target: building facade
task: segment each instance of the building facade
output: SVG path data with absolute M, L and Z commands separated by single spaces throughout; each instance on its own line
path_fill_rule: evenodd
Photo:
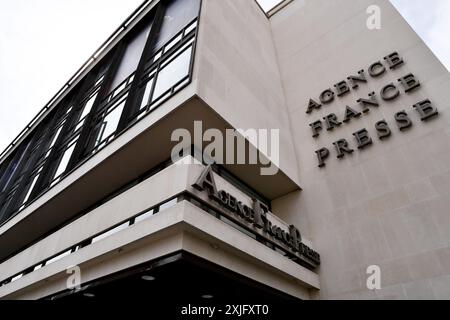
M 0 164 L 0 297 L 4 299 L 83 299 L 151 295 L 156 299 L 227 299 L 265 301 L 290 301 L 314 299 L 450 299 L 450 188 L 449 73 L 387 0 L 286 0 L 266 14 L 255 1 L 190 0 L 145 1 L 114 33 L 3 153 Z M 249 128 L 278 130 L 277 158 L 237 131 L 232 140 L 259 154 L 259 163 L 205 161 L 203 154 L 217 161 L 217 150 L 210 153 L 203 133 L 211 129 L 218 133 Z M 179 159 L 174 159 L 174 148 L 180 145 L 173 134 L 181 129 L 195 137 L 181 147 Z M 379 27 L 371 25 L 370 11 L 381 13 Z M 277 170 L 271 175 L 261 174 L 270 159 Z M 223 147 L 222 154 L 233 161 L 240 156 Z

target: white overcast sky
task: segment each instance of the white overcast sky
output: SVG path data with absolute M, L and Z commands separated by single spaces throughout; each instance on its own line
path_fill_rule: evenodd
M 143 0 L 0 0 L 0 150 L 3 150 L 97 48 Z M 397 8 L 442 61 L 450 70 L 450 0 L 391 0 Z M 259 0 L 264 8 L 271 8 L 271 2 L 278 0 Z

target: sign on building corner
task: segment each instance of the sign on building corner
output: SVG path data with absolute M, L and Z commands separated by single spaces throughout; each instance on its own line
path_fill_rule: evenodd
M 379 92 L 369 92 L 368 97 L 358 98 L 356 106 L 346 106 L 340 115 L 333 112 L 309 124 L 312 131 L 312 137 L 317 138 L 325 131 L 331 133 L 344 124 L 360 120 L 363 116 L 368 114 L 374 109 L 379 108 L 382 102 L 388 103 L 396 100 L 403 94 L 409 94 L 419 89 L 421 84 L 414 74 L 409 73 L 397 79 L 397 83 L 391 82 L 383 86 Z M 358 75 L 352 75 L 334 85 L 334 89 L 327 88 L 316 98 L 311 98 L 308 103 L 306 113 L 310 115 L 335 101 L 336 97 L 340 98 L 359 88 L 361 84 L 367 83 L 371 79 L 379 78 L 390 70 L 396 70 L 404 65 L 405 61 L 396 51 L 384 57 L 384 63 L 380 60 L 373 63 L 366 69 L 359 70 Z M 412 106 L 422 122 L 426 122 L 438 116 L 439 112 L 430 99 L 423 99 Z M 354 140 L 358 150 L 364 150 L 375 142 L 365 127 L 353 133 Z M 392 118 L 399 131 L 404 132 L 413 126 L 413 122 L 407 110 L 402 110 L 395 113 Z M 341 159 L 355 151 L 348 139 L 337 139 L 332 145 L 338 159 Z M 382 141 L 392 136 L 392 125 L 385 119 L 381 119 L 374 124 L 378 140 Z M 323 147 L 315 151 L 320 169 L 324 167 L 331 154 L 330 147 Z
M 283 230 L 280 226 L 274 224 L 266 217 L 269 210 L 267 206 L 254 198 L 252 208 L 244 204 L 228 192 L 223 190 L 218 191 L 211 164 L 202 173 L 193 186 L 197 190 L 201 192 L 207 192 L 210 199 L 225 209 L 233 213 L 235 217 L 249 225 L 256 231 L 260 231 L 273 240 L 288 248 L 300 258 L 307 258 L 307 263 L 316 266 L 320 265 L 320 254 L 302 243 L 302 237 L 298 228 L 291 224 L 288 231 Z

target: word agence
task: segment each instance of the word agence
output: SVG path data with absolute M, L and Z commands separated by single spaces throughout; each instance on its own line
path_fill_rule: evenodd
M 314 121 L 308 125 L 311 127 L 313 137 L 317 138 L 324 129 L 329 132 L 339 127 L 344 123 L 348 123 L 354 119 L 358 119 L 364 114 L 368 114 L 372 108 L 378 108 L 381 101 L 389 102 L 394 100 L 401 96 L 401 90 L 406 94 L 418 89 L 421 85 L 417 78 L 411 73 L 410 73 L 398 79 L 398 85 L 392 82 L 384 86 L 378 94 L 374 92 L 369 93 L 368 98 L 361 98 L 356 101 L 358 105 L 354 107 L 346 106 L 342 120 L 334 113 L 330 113 L 321 120 Z M 404 59 L 400 57 L 398 53 L 394 52 L 384 58 L 385 63 L 378 61 L 370 65 L 367 70 L 359 70 L 358 75 L 349 76 L 346 81 L 344 80 L 334 85 L 334 90 L 328 88 L 321 93 L 318 100 L 310 99 L 307 108 L 306 113 L 311 114 L 315 111 L 321 109 L 323 105 L 327 105 L 333 102 L 337 97 L 341 97 L 359 88 L 359 84 L 368 82 L 368 75 L 372 78 L 376 78 L 381 76 L 387 72 L 388 68 L 392 70 L 399 68 L 405 64 Z M 422 121 L 427 121 L 437 116 L 438 112 L 429 99 L 425 99 L 414 104 L 413 107 Z M 393 118 L 400 131 L 404 131 L 412 127 L 413 122 L 405 109 L 394 114 Z M 367 129 L 361 129 L 353 134 L 357 144 L 357 148 L 361 150 L 373 144 L 373 139 L 371 138 Z M 335 149 L 337 153 L 337 158 L 343 158 L 347 154 L 351 154 L 355 151 L 350 147 L 350 143 L 345 139 L 340 139 L 333 143 Z M 387 121 L 383 119 L 374 124 L 379 140 L 387 139 L 392 135 L 392 131 Z M 330 155 L 330 149 L 323 147 L 315 152 L 317 156 L 320 168 L 326 166 L 326 161 Z
M 267 217 L 269 210 L 267 206 L 253 198 L 253 208 L 244 204 L 235 197 L 226 191 L 217 189 L 212 168 L 211 166 L 208 166 L 201 175 L 193 186 L 197 190 L 202 192 L 206 191 L 210 199 L 229 211 L 235 214 L 236 217 L 252 225 L 254 230 L 260 230 L 271 238 L 290 249 L 295 254 L 300 255 L 303 261 L 314 267 L 320 266 L 320 254 L 310 248 L 302 242 L 302 237 L 298 228 L 291 224 L 288 231 L 283 230 L 282 228 L 272 223 Z M 308 261 L 304 260 L 306 257 Z

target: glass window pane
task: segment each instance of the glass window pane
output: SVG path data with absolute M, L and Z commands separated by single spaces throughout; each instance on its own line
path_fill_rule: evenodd
M 49 149 L 51 149 L 55 144 L 62 130 L 63 126 L 64 125 L 61 125 L 54 136 L 48 148 Z
M 119 106 L 106 116 L 103 122 L 104 127 L 103 134 L 101 134 L 100 140 L 99 142 L 113 134 L 117 129 L 122 113 L 124 107 L 126 102 L 126 100 L 124 100 Z
M 85 106 L 81 116 L 80 119 L 80 120 L 87 116 L 90 112 L 93 106 L 98 94 L 98 91 L 96 94 L 89 99 Z
M 104 75 L 103 75 L 96 81 L 95 86 L 99 84 L 103 81 L 104 77 Z
M 65 151 L 64 155 L 61 160 L 57 170 L 54 177 L 58 177 L 66 171 L 68 165 L 73 152 L 75 148 L 76 143 L 75 143 Z
M 40 175 L 41 174 L 37 174 L 34 178 L 29 186 L 29 188 L 27 193 L 23 201 L 23 204 L 27 203 L 33 190 L 36 183 Z
M 151 210 L 150 211 L 139 216 L 135 218 L 135 223 L 137 223 L 145 220 L 153 216 L 155 211 Z
M 12 278 L 11 282 L 14 282 L 18 280 L 23 277 L 23 274 L 20 274 L 16 276 L 17 277 Z
M 149 21 L 137 31 L 135 35 L 129 41 L 126 48 L 122 58 L 118 69 L 114 77 L 114 79 L 110 88 L 110 92 L 116 88 L 116 87 L 136 70 L 138 65 L 146 43 L 152 22 L 153 21 Z
M 190 26 L 186 28 L 185 32 L 185 36 L 186 35 L 193 31 L 197 26 L 197 21 L 193 22 Z
M 171 0 L 167 6 L 167 8 L 162 26 L 158 36 L 158 39 L 153 52 L 157 52 L 163 45 L 169 41 L 179 32 L 198 16 L 199 11 L 200 7 L 200 0 Z
M 177 200 L 176 198 L 172 200 L 161 205 L 159 209 L 160 213 L 161 212 L 170 208 L 174 206 L 178 203 L 178 198 Z
M 60 260 L 67 256 L 69 256 L 71 254 L 71 250 L 69 250 L 51 259 L 46 262 L 46 265 L 48 265 L 55 262 Z
M 189 75 L 189 71 L 191 55 L 192 48 L 189 48 L 163 69 L 159 72 L 157 82 L 155 88 L 155 92 L 153 98 L 154 101 L 162 95 L 179 81 L 183 78 Z
M 147 105 L 149 101 L 150 96 L 153 83 L 153 78 L 147 82 L 145 91 L 141 106 L 140 110 L 141 109 L 147 106 Z
M 66 114 L 68 114 L 72 111 L 73 107 L 74 106 L 70 106 L 66 112 Z
M 36 266 L 33 271 L 36 271 L 42 268 L 42 264 L 40 264 Z
M 10 196 L 3 204 L 0 204 L 0 219 L 4 220 L 8 218 L 9 217 L 5 215 L 7 209 L 10 204 L 13 197 L 14 196 Z
M 92 243 L 94 243 L 106 238 L 112 235 L 125 229 L 129 226 L 129 222 L 127 222 L 121 225 L 96 237 L 92 240 Z
M 12 180 L 20 163 L 24 160 L 28 150 L 31 145 L 31 140 L 30 140 L 20 149 L 19 149 L 13 157 L 13 159 L 8 169 L 5 173 L 1 180 L 1 184 L 3 185 L 2 190 L 2 191 L 6 189 L 10 184 L 15 183 Z
M 86 119 L 84 119 L 80 121 L 77 125 L 74 131 L 76 132 L 77 131 L 81 128 L 83 127 L 85 120 Z
M 1 191 L 3 192 L 9 184 L 19 164 L 19 161 L 16 160 L 16 161 L 12 163 L 6 172 L 4 177 L 2 178 L 5 179 L 4 185 Z
M 127 84 L 127 82 L 123 82 L 114 92 L 112 96 L 113 97 L 120 93 L 121 92 L 126 88 Z
M 176 37 L 176 38 L 172 40 L 167 44 L 166 45 L 164 49 L 164 51 L 165 53 L 169 51 L 172 48 L 179 42 L 182 40 L 182 36 L 180 33 L 180 35 Z

